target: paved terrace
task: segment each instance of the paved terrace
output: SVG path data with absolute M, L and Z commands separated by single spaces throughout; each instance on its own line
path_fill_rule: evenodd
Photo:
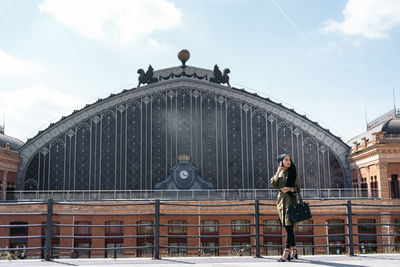
M 318 266 L 337 267 L 376 266 L 384 267 L 395 266 L 400 266 L 400 254 L 368 254 L 351 257 L 344 255 L 326 255 L 302 256 L 294 262 L 286 263 L 281 263 L 277 262 L 278 257 L 270 257 L 256 258 L 247 256 L 239 257 L 172 257 L 159 260 L 154 260 L 147 258 L 123 258 L 114 260 L 112 259 L 59 259 L 49 262 L 41 260 L 24 260 L 12 261 L 4 260 L 0 261 L 0 266 L 21 267 L 44 267 L 49 266 L 53 267 L 70 266 L 84 267 L 107 266 L 117 267 L 140 266 L 152 267 L 171 266 L 184 267 L 194 265 L 204 267 L 254 267 L 277 266 L 294 266 L 299 267 L 303 266 L 314 267 Z

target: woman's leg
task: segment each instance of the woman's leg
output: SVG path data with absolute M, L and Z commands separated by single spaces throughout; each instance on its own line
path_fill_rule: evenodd
M 290 248 L 294 245 L 292 245 L 294 242 L 294 237 L 293 226 L 285 226 L 286 234 L 286 246 L 284 247 L 289 248 Z
M 292 258 L 296 258 L 297 260 L 297 252 L 296 248 L 295 237 L 293 227 L 292 225 L 287 231 L 289 231 L 288 235 L 290 235 L 290 238 L 288 238 L 290 241 L 289 245 L 290 245 L 291 252 L 291 256 Z
M 279 261 L 279 262 L 288 260 L 289 262 L 290 260 L 290 244 L 292 243 L 291 238 L 291 231 L 290 226 L 285 226 L 286 234 L 286 245 L 283 253 L 281 258 L 277 260 Z

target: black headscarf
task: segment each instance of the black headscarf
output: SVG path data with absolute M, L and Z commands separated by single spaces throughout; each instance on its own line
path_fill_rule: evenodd
M 286 154 L 281 154 L 280 156 L 279 154 L 277 161 L 278 161 L 278 165 L 279 167 L 282 161 L 283 163 L 284 158 L 288 155 L 291 161 L 291 165 L 287 170 L 288 174 L 288 178 L 285 186 L 288 187 L 292 187 L 294 186 L 297 175 L 296 167 L 295 166 L 292 160 L 290 155 Z

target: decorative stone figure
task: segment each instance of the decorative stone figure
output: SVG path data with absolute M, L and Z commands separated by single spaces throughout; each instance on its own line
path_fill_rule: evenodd
M 152 66 L 150 64 L 146 73 L 143 69 L 138 69 L 137 73 L 139 74 L 138 81 L 139 81 L 138 86 L 138 87 L 142 84 L 149 84 L 157 82 L 159 80 L 155 77 L 153 77 L 154 73 L 154 70 Z
M 225 68 L 222 74 L 217 64 L 214 67 L 214 77 L 210 78 L 210 82 L 219 83 L 217 84 L 222 84 L 226 83 L 229 87 L 231 87 L 229 83 L 229 77 L 228 75 L 230 72 L 229 68 Z

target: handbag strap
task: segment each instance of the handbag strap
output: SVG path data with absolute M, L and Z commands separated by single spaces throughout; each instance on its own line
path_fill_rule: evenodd
M 303 201 L 302 197 L 300 192 L 297 193 L 299 202 L 302 203 Z

